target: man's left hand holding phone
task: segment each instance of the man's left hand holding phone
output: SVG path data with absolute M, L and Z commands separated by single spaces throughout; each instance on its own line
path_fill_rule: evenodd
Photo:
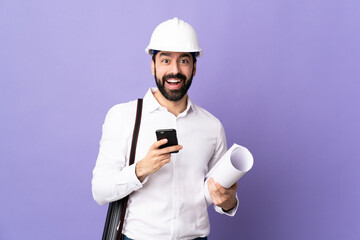
M 155 131 L 158 139 L 155 143 L 151 145 L 145 157 L 141 160 L 136 163 L 135 173 L 141 183 L 146 177 L 155 172 L 159 170 L 161 167 L 170 162 L 171 153 L 175 153 L 182 149 L 183 147 L 177 144 L 177 138 L 174 142 L 173 135 L 174 131 L 176 139 L 176 131 L 173 129 L 163 129 Z M 167 147 L 161 148 L 161 146 L 165 145 L 169 143 Z M 172 136 L 167 136 L 168 132 L 171 132 Z

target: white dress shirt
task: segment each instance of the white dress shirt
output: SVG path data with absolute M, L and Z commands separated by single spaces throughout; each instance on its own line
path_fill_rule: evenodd
M 152 93 L 158 89 L 149 89 L 144 98 L 142 116 L 136 152 L 135 164 L 128 166 L 129 156 L 136 112 L 137 100 L 116 105 L 110 109 L 105 119 L 98 158 L 93 172 L 92 187 L 94 199 L 101 205 L 120 199 L 131 193 L 128 205 L 123 232 L 127 237 L 137 240 L 151 240 L 190 239 L 207 236 L 210 230 L 207 208 L 211 203 L 205 202 L 204 187 L 205 176 L 214 165 L 227 150 L 225 134 L 223 127 L 220 121 L 208 112 L 191 102 L 188 97 L 187 109 L 176 117 L 159 104 Z M 159 129 L 172 129 L 176 129 L 178 141 L 184 148 L 177 153 L 171 154 L 171 161 L 156 172 L 150 175 L 141 183 L 136 176 L 135 171 L 136 162 L 144 158 L 150 147 L 157 140 L 155 131 Z M 237 205 L 233 210 L 225 214 L 232 216 L 236 213 Z M 215 206 L 216 211 L 224 213 L 221 208 Z

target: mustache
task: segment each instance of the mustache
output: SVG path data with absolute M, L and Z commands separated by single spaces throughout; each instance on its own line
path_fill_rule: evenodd
M 176 73 L 178 74 L 172 74 L 164 75 L 162 79 L 164 82 L 168 80 L 169 79 L 179 79 L 184 81 L 186 80 L 186 76 L 180 73 Z

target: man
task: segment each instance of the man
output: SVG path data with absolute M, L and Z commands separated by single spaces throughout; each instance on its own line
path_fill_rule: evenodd
M 190 25 L 181 20 L 175 18 L 162 23 L 153 31 L 149 46 L 145 49 L 152 57 L 151 67 L 157 87 L 149 90 L 144 98 L 141 123 L 137 146 L 135 163 L 128 167 L 128 163 L 132 133 L 135 120 L 136 101 L 116 105 L 109 110 L 104 123 L 99 155 L 93 173 L 92 187 L 94 199 L 101 205 L 120 199 L 130 194 L 123 232 L 125 239 L 146 240 L 193 239 L 207 239 L 210 229 L 207 208 L 209 204 L 204 197 L 205 176 L 227 150 L 224 130 L 220 121 L 205 110 L 191 102 L 187 92 L 196 73 L 196 58 L 202 54 L 195 31 Z M 216 211 L 233 216 L 237 208 L 236 184 L 227 190 L 210 178 L 207 185 Z M 168 140 L 156 141 L 155 131 L 159 129 L 172 129 L 176 129 L 179 145 L 168 147 L 162 149 L 158 148 Z M 174 151 L 179 153 L 170 153 Z

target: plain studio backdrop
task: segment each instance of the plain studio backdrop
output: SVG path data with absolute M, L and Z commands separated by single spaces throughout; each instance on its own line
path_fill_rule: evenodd
M 0 0 L 0 193 L 0 239 L 100 239 L 108 206 L 99 207 L 92 198 L 91 191 L 92 170 L 97 157 L 102 124 L 108 110 L 113 105 L 143 97 L 148 88 L 155 85 L 150 69 L 150 58 L 144 52 L 154 28 L 161 22 L 174 17 L 178 17 L 192 24 L 197 31 L 204 54 L 198 61 L 198 69 L 189 93 L 194 102 L 208 110 L 222 121 L 227 135 L 228 147 L 235 143 L 245 146 L 253 153 L 254 168 L 240 180 L 238 190 L 240 205 L 236 216 L 232 218 L 217 214 L 210 208 L 211 231 L 210 239 L 270 240 L 307 239 L 360 239 L 360 120 L 360 63 L 360 0 L 302 0 L 174 1 L 156 0 L 152 1 L 34 0 Z

